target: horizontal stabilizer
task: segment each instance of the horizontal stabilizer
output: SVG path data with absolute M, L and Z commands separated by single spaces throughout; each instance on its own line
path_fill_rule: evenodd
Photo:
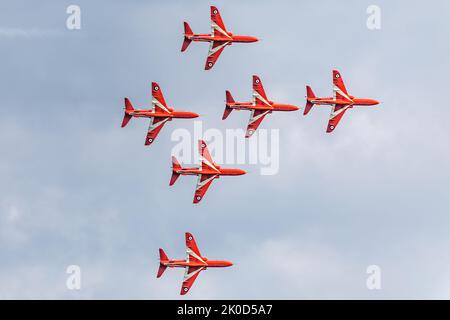
M 311 101 L 311 100 L 316 98 L 316 97 L 313 91 L 310 86 L 306 86 L 307 94 L 307 100 L 306 105 L 304 111 L 304 115 L 307 115 L 313 106 L 314 105 Z
M 193 34 L 192 30 L 187 22 L 184 22 L 184 32 L 185 36 L 192 36 Z
M 129 112 L 134 110 L 134 109 L 131 103 L 128 98 L 126 98 L 124 99 L 125 105 L 125 112 L 124 117 L 122 122 L 121 127 L 125 127 L 131 119 L 133 117 L 126 112 Z
M 166 254 L 163 249 L 160 248 L 159 251 L 160 259 L 160 263 L 157 275 L 157 278 L 160 278 L 163 274 L 167 267 L 167 266 L 162 263 L 167 262 L 170 260 Z
M 186 22 L 184 22 L 184 39 L 181 50 L 183 52 L 187 49 L 192 40 L 187 37 L 194 35 L 188 23 Z
M 131 119 L 133 117 L 125 113 L 122 123 L 121 127 L 125 127 Z
M 229 115 L 232 111 L 233 110 L 230 106 L 229 108 L 229 104 L 234 103 L 235 101 L 232 96 L 230 92 L 227 89 L 226 94 L 226 105 L 222 119 L 223 120 L 225 120 Z
M 157 275 L 157 278 L 160 278 L 163 274 L 167 267 L 167 266 L 160 264 Z
M 172 186 L 176 181 L 179 178 L 180 174 L 176 172 L 178 171 L 176 170 L 180 170 L 182 168 L 177 159 L 175 158 L 177 157 L 172 156 L 172 174 L 169 185 Z
M 129 99 L 127 98 L 124 99 L 125 103 L 125 109 L 128 111 L 133 111 L 134 109 Z

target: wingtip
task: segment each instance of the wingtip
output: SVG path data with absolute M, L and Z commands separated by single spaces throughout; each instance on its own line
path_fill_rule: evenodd
M 205 148 L 207 146 L 206 142 L 202 139 L 199 139 L 198 142 L 199 147 L 201 148 Z
M 188 293 L 187 292 L 190 290 L 188 288 L 184 287 L 183 286 L 180 292 L 180 295 L 184 295 Z
M 185 232 L 185 238 L 186 242 L 191 241 L 195 242 L 195 240 L 193 234 L 190 232 Z
M 333 78 L 341 78 L 341 76 L 340 72 L 336 69 L 334 69 L 332 73 L 333 74 Z
M 200 195 L 194 194 L 193 204 L 197 204 L 201 202 L 203 198 L 203 195 Z
M 150 138 L 146 139 L 146 140 L 144 145 L 147 146 L 151 145 L 154 141 L 154 139 Z
M 251 129 L 249 130 L 247 130 L 246 133 L 245 138 L 250 138 L 255 132 L 255 130 Z
M 260 77 L 258 75 L 254 75 L 252 76 L 253 84 L 254 85 L 262 85 L 261 82 L 262 82 Z
M 160 87 L 158 83 L 156 82 L 152 82 L 152 91 L 156 91 L 159 90 Z
M 207 62 L 205 65 L 204 71 L 205 70 L 211 70 L 213 68 L 214 64 L 211 62 Z

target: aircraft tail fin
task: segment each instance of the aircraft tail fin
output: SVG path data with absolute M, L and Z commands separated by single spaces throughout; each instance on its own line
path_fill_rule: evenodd
M 232 111 L 233 110 L 230 106 L 229 108 L 229 104 L 234 103 L 235 101 L 232 96 L 230 92 L 227 89 L 226 94 L 226 104 L 222 120 L 225 120 L 229 115 Z
M 179 177 L 180 175 L 177 171 L 181 169 L 182 168 L 177 159 L 175 158 L 177 157 L 172 156 L 172 174 L 169 185 L 172 186 L 176 181 Z
M 306 105 L 304 111 L 304 115 L 307 115 L 310 111 L 314 104 L 310 101 L 315 98 L 317 98 L 316 97 L 313 91 L 310 86 L 306 86 L 307 94 L 307 100 Z
M 124 99 L 125 103 L 125 112 L 121 127 L 125 127 L 131 119 L 133 117 L 126 112 L 129 112 L 134 110 L 134 109 L 131 103 L 128 98 L 126 98 Z
M 163 274 L 167 267 L 167 266 L 162 263 L 169 261 L 169 259 L 168 257 L 162 248 L 160 248 L 159 251 L 160 259 L 160 263 L 157 275 L 157 278 L 160 278 Z
M 192 40 L 188 37 L 190 36 L 194 35 L 193 34 L 192 30 L 187 22 L 184 22 L 184 39 L 181 50 L 183 52 L 187 49 Z

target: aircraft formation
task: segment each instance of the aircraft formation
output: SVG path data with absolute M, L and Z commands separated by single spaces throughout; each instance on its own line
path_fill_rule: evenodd
M 162 129 L 166 122 L 176 119 L 191 119 L 199 117 L 197 113 L 186 111 L 180 111 L 168 106 L 158 83 L 152 81 L 152 107 L 148 109 L 134 109 L 129 99 L 125 98 L 125 111 L 121 126 L 125 127 L 132 118 L 149 118 L 150 122 L 144 143 L 147 147 L 153 143 Z M 188 23 L 184 21 L 184 37 L 181 50 L 183 53 L 192 42 L 209 42 L 210 45 L 204 69 L 209 70 L 213 68 L 224 49 L 234 43 L 250 43 L 258 41 L 257 37 L 242 35 L 235 35 L 227 30 L 218 9 L 211 5 L 211 32 L 207 34 L 194 34 Z M 247 102 L 236 102 L 229 91 L 225 90 L 226 102 L 222 120 L 227 119 L 233 110 L 250 110 L 250 117 L 246 131 L 245 138 L 250 138 L 256 131 L 265 117 L 276 111 L 296 111 L 300 109 L 297 105 L 283 104 L 269 100 L 266 94 L 260 77 L 252 75 L 252 100 Z M 326 130 L 327 134 L 333 132 L 341 120 L 346 111 L 356 106 L 373 106 L 379 104 L 378 100 L 354 97 L 348 93 L 340 72 L 334 69 L 332 73 L 333 97 L 316 97 L 310 86 L 306 86 L 306 103 L 303 114 L 306 116 L 314 106 L 327 105 L 331 106 L 331 112 Z M 182 167 L 176 158 L 172 155 L 172 174 L 169 185 L 174 185 L 180 175 L 194 175 L 198 177 L 193 200 L 193 204 L 197 204 L 202 200 L 213 181 L 221 176 L 237 176 L 245 174 L 244 170 L 236 168 L 223 168 L 216 164 L 212 158 L 205 141 L 198 140 L 198 150 L 200 157 L 200 165 L 196 167 Z M 190 289 L 200 272 L 212 267 L 227 267 L 232 266 L 232 262 L 224 261 L 209 260 L 201 255 L 192 233 L 185 233 L 187 260 L 170 260 L 162 249 L 159 249 L 160 261 L 157 277 L 161 277 L 166 268 L 181 267 L 185 268 L 185 274 L 180 294 L 185 295 Z

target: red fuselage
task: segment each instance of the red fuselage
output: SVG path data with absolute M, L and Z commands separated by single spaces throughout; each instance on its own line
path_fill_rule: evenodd
M 228 261 L 220 260 L 208 260 L 207 258 L 203 257 L 202 258 L 205 262 L 206 263 L 198 262 L 188 262 L 185 260 L 164 260 L 160 262 L 162 265 L 173 268 L 174 267 L 207 267 L 205 268 L 214 267 L 229 267 L 233 265 L 233 263 Z
M 371 106 L 379 104 L 379 101 L 373 99 L 357 98 L 351 96 L 349 97 L 353 100 L 350 102 L 345 99 L 336 99 L 336 101 L 333 97 L 319 98 L 308 98 L 308 102 L 312 103 L 316 105 L 341 105 L 362 106 Z
M 145 109 L 135 109 L 131 111 L 126 110 L 125 113 L 133 117 L 142 118 L 160 117 L 163 118 L 170 118 L 170 120 L 173 118 L 196 118 L 200 116 L 196 113 L 192 112 L 177 111 L 173 111 L 173 109 L 168 109 L 172 112 L 168 113 L 158 112 L 153 112 L 153 110 Z
M 220 166 L 216 166 L 217 170 L 218 171 L 211 169 L 204 169 L 196 167 L 188 168 L 182 168 L 178 170 L 175 170 L 176 173 L 183 175 L 198 175 L 202 174 L 204 175 L 233 176 L 243 175 L 247 172 L 241 169 L 227 168 L 221 168 Z
M 228 107 L 235 110 L 261 110 L 282 111 L 294 111 L 299 110 L 299 107 L 298 107 L 294 105 L 284 104 L 280 104 L 269 101 L 270 105 L 271 106 L 265 105 L 258 105 L 254 104 L 251 102 L 231 102 L 226 103 L 227 107 Z
M 217 41 L 230 42 L 229 45 L 234 42 L 241 43 L 248 43 L 257 42 L 258 40 L 256 37 L 248 36 L 233 35 L 232 33 L 228 33 L 229 37 L 223 36 L 213 36 L 210 34 L 200 34 L 186 35 L 186 38 L 192 41 L 209 42 L 213 41 Z

